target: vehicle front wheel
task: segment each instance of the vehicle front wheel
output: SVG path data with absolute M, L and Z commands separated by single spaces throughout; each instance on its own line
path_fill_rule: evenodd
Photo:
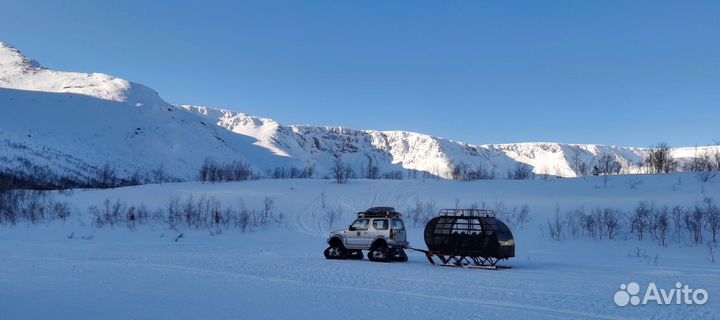
M 387 245 L 387 244 L 384 243 L 373 246 L 368 253 L 368 260 L 375 262 L 390 262 L 391 258 L 390 250 Z
M 324 252 L 324 256 L 328 259 L 345 259 L 346 257 L 346 250 L 343 244 L 338 241 L 333 241 L 328 248 L 326 248 Z

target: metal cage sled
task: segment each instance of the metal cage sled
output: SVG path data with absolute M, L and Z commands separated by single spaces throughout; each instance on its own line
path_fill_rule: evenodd
M 515 257 L 515 243 L 512 233 L 505 223 L 496 218 L 495 213 L 489 210 L 471 209 L 442 209 L 439 215 L 428 222 L 425 228 L 424 237 L 428 250 L 412 249 L 424 253 L 429 261 L 434 265 L 457 267 L 490 269 L 509 268 L 509 266 L 498 265 L 499 261 Z

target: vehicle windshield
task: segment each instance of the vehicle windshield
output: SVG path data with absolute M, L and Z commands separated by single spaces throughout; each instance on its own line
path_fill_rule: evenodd
M 396 230 L 403 230 L 405 229 L 403 221 L 400 219 L 393 219 L 392 222 L 392 228 Z

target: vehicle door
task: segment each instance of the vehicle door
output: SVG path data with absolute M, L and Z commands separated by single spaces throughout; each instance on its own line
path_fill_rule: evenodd
M 359 247 L 363 247 L 367 241 L 363 240 L 368 237 L 370 219 L 361 218 L 356 220 L 351 224 L 346 233 L 345 237 L 345 241 L 347 246 L 352 248 Z

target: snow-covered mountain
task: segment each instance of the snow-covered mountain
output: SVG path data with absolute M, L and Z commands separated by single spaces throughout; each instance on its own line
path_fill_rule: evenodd
M 535 173 L 568 177 L 581 175 L 581 166 L 591 167 L 601 155 L 613 155 L 628 172 L 637 172 L 636 164 L 644 157 L 645 149 L 606 146 L 548 143 L 531 143 L 488 145 L 474 145 L 412 132 L 361 130 L 333 127 L 283 125 L 271 119 L 256 117 L 227 110 L 193 106 L 174 106 L 164 101 L 154 90 L 139 84 L 107 75 L 53 71 L 24 56 L 16 49 L 0 42 L 0 103 L 3 115 L 0 119 L 0 171 L 13 174 L 40 174 L 44 176 L 82 178 L 94 177 L 107 163 L 121 177 L 159 173 L 182 180 L 194 180 L 204 159 L 211 158 L 219 162 L 245 161 L 259 174 L 270 175 L 278 168 L 289 169 L 314 168 L 314 177 L 330 176 L 338 158 L 353 169 L 354 176 L 401 177 L 430 175 L 446 178 L 453 178 L 453 169 L 462 168 L 501 178 L 521 164 L 529 165 Z M 696 148 L 681 148 L 674 151 L 675 157 L 684 158 L 693 157 Z
M 565 177 L 576 177 L 588 173 L 602 155 L 610 155 L 621 164 L 624 173 L 637 173 L 641 171 L 640 165 L 648 149 L 586 144 L 530 143 L 474 145 L 412 132 L 395 131 L 358 130 L 336 127 L 283 125 L 271 119 L 257 117 L 233 111 L 195 106 L 180 106 L 180 108 L 198 113 L 219 126 L 236 133 L 253 137 L 258 140 L 257 144 L 279 155 L 291 157 L 305 163 L 316 165 L 320 173 L 324 173 L 335 165 L 337 157 L 351 166 L 358 177 L 366 177 L 371 166 L 379 168 L 379 176 L 399 172 L 406 176 L 414 171 L 423 172 L 443 178 L 453 178 L 453 168 L 464 167 L 471 171 L 481 167 L 489 176 L 504 178 L 520 164 L 530 165 L 535 174 Z M 693 157 L 698 150 L 709 148 L 720 150 L 716 147 L 673 148 L 673 156 L 682 162 Z
M 256 146 L 253 138 L 228 132 L 196 115 L 177 108 L 162 100 L 154 90 L 139 84 L 107 75 L 52 71 L 25 57 L 16 49 L 0 42 L 0 105 L 2 109 L 0 120 L 0 162 L 3 170 L 18 173 L 30 173 L 44 167 L 43 172 L 72 177 L 94 176 L 99 168 L 107 164 L 115 168 L 117 176 L 126 177 L 138 172 L 162 171 L 169 176 L 181 179 L 194 179 L 205 157 L 221 158 L 227 160 L 242 160 L 255 165 L 258 169 L 294 165 L 294 159 L 277 156 L 264 148 Z

